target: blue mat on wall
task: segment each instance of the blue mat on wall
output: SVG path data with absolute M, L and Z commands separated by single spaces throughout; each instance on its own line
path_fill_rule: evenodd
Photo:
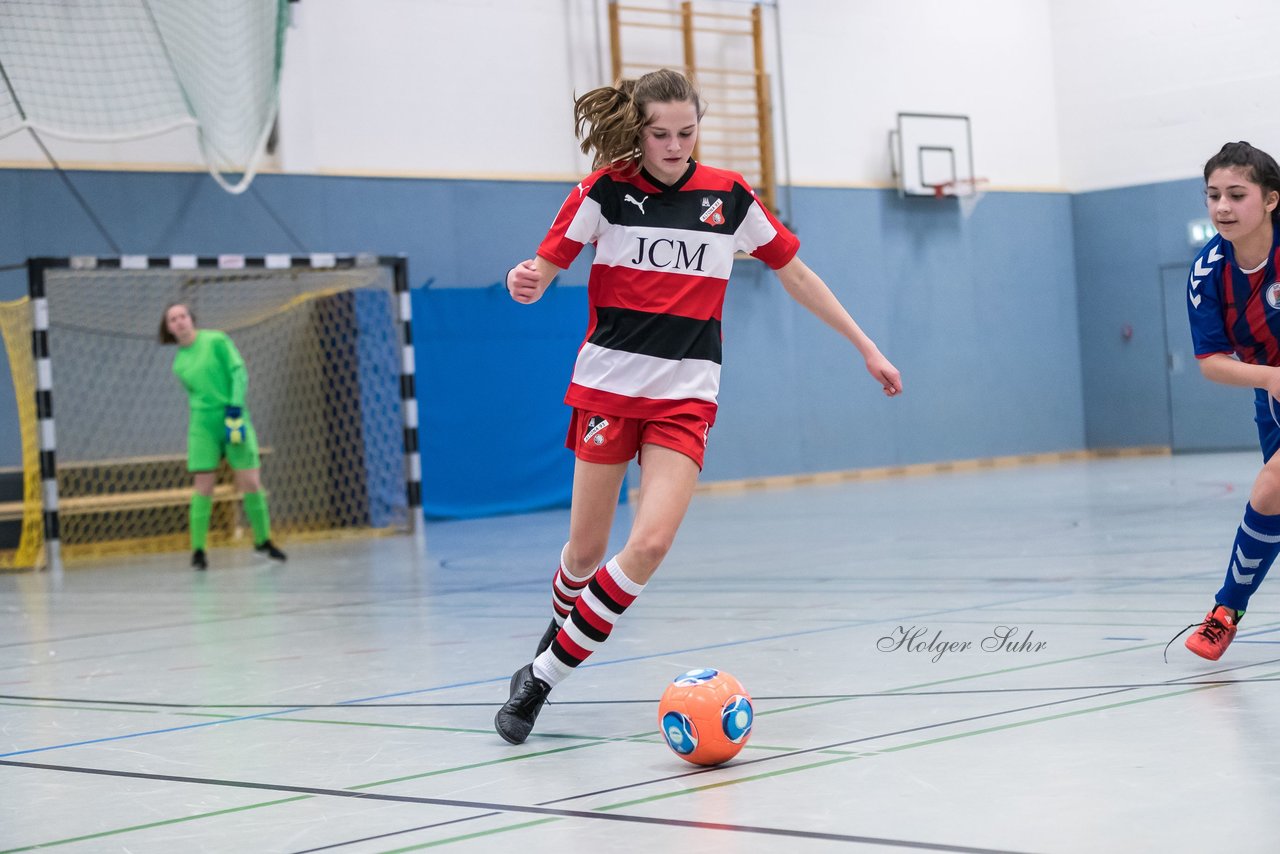
M 586 288 L 553 286 L 535 305 L 516 304 L 500 286 L 486 288 L 416 289 L 411 292 L 423 476 L 423 510 L 427 518 L 469 518 L 569 506 L 574 456 L 563 446 L 571 410 L 562 401 L 587 322 Z

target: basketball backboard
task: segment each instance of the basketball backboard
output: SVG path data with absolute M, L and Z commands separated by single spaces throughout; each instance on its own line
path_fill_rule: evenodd
M 902 112 L 897 114 L 897 127 L 889 132 L 890 152 L 894 175 L 901 196 L 968 195 L 975 186 L 970 119 L 965 115 Z

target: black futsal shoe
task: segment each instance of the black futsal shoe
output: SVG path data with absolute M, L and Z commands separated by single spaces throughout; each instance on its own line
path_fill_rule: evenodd
M 510 683 L 510 695 L 508 701 L 497 713 L 494 721 L 496 730 L 503 739 L 512 744 L 521 744 L 527 739 L 542 708 L 551 690 L 551 685 L 534 676 L 531 662 L 514 673 Z
M 191 566 L 196 570 L 207 570 L 208 565 L 204 549 L 196 549 L 193 553 L 191 562 Z
M 255 551 L 260 555 L 278 562 L 285 562 L 287 559 L 286 555 L 278 548 L 274 544 L 269 538 L 262 543 L 254 546 Z
M 552 642 L 560 630 L 560 627 L 553 618 L 550 624 L 542 636 L 537 646 L 535 654 L 535 658 L 540 655 L 549 648 Z

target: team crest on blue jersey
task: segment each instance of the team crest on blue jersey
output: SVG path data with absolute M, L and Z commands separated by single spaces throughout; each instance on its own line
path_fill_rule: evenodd
M 1264 290 L 1266 303 L 1273 309 L 1280 310 L 1280 281 L 1269 284 Z
M 699 218 L 702 222 L 715 226 L 723 225 L 725 222 L 723 211 L 723 200 L 712 197 L 702 197 L 701 202 L 703 210 Z
M 711 680 L 717 676 L 719 671 L 715 669 L 709 669 L 704 668 L 689 671 L 677 677 L 673 680 L 673 684 L 684 687 L 695 685 Z

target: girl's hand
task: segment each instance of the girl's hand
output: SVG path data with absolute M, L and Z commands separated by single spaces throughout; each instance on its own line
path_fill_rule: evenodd
M 892 397 L 902 393 L 902 385 L 900 373 L 896 367 L 886 358 L 877 351 L 874 355 L 866 359 L 866 368 L 873 378 L 880 383 L 886 396 Z
M 1267 390 L 1272 398 L 1280 401 L 1280 368 L 1273 367 L 1268 378 L 1267 386 Z
M 526 304 L 533 303 L 540 298 L 544 290 L 541 283 L 541 278 L 534 259 L 528 259 L 510 270 L 507 275 L 506 286 L 511 296 L 515 301 Z

